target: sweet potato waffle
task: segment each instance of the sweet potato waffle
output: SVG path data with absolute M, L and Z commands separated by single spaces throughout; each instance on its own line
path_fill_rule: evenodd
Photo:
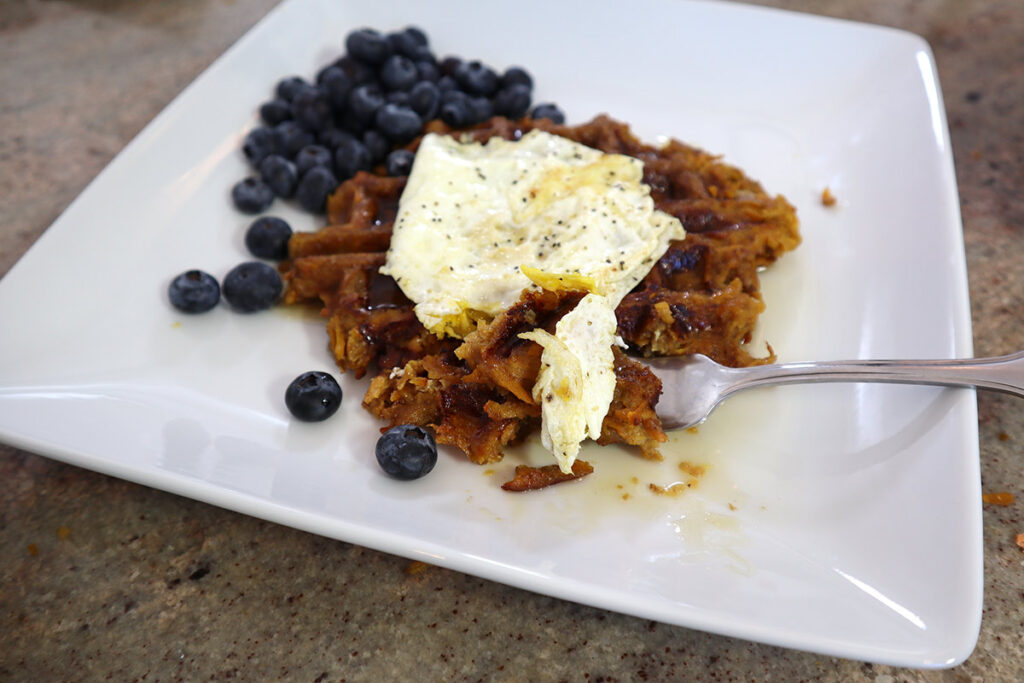
M 503 448 L 539 425 L 540 409 L 530 394 L 542 356 L 539 344 L 517 338 L 519 333 L 539 327 L 553 333 L 556 322 L 578 302 L 583 292 L 526 291 L 516 304 L 463 340 L 436 337 L 420 324 L 409 301 L 391 278 L 380 274 L 405 179 L 362 173 L 342 184 L 328 202 L 328 226 L 316 232 L 293 234 L 282 272 L 287 283 L 286 304 L 321 302 L 332 350 L 339 367 L 358 376 L 374 373 L 362 405 L 389 425 L 411 423 L 434 428 L 438 442 L 458 447 L 476 464 L 498 461 Z M 775 357 L 753 358 L 744 347 L 763 308 L 757 271 L 800 243 L 795 209 L 782 197 L 769 197 L 757 182 L 708 153 L 674 140 L 658 148 L 637 141 L 627 126 L 604 116 L 574 128 L 540 120 L 494 119 L 469 131 L 452 131 L 437 120 L 428 125 L 428 133 L 457 134 L 482 142 L 494 136 L 515 139 L 535 127 L 609 153 L 627 154 L 644 162 L 644 179 L 658 208 L 681 219 L 688 237 L 674 243 L 617 309 L 618 331 L 632 353 L 645 356 L 702 353 L 728 366 L 747 366 L 773 361 Z M 635 445 L 644 457 L 659 458 L 658 444 L 666 439 L 654 410 L 661 388 L 659 380 L 644 366 L 615 349 L 616 390 L 599 442 Z

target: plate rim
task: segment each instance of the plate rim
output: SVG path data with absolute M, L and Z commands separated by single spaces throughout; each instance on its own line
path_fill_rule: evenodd
M 409 547 L 400 533 L 382 540 L 379 532 L 362 529 L 356 523 L 304 510 L 293 509 L 250 494 L 227 490 L 207 481 L 192 479 L 174 472 L 129 467 L 9 430 L 0 425 L 0 442 L 81 467 L 313 533 L 354 543 L 397 555 L 426 558 L 453 569 L 538 593 L 641 617 L 646 615 L 585 595 L 582 589 L 567 590 L 563 579 L 549 586 L 520 569 L 498 566 L 488 573 L 486 563 L 465 557 L 446 557 L 439 563 L 436 552 Z M 957 400 L 957 408 L 968 457 L 978 464 L 970 471 L 978 486 L 970 488 L 977 493 L 976 533 L 971 536 L 973 543 L 975 590 L 977 605 L 973 639 L 951 658 L 938 662 L 916 662 L 889 652 L 876 652 L 867 656 L 873 648 L 854 648 L 841 644 L 808 647 L 806 636 L 779 638 L 779 629 L 763 634 L 759 628 L 716 627 L 657 617 L 661 621 L 738 638 L 841 657 L 863 657 L 872 661 L 927 668 L 944 668 L 963 662 L 974 649 L 982 618 L 982 593 L 984 580 L 980 502 L 980 448 L 978 440 L 977 405 L 972 393 Z M 94 191 L 117 164 L 128 164 L 155 137 L 192 93 L 236 55 L 295 7 L 314 0 L 287 0 L 274 7 L 174 97 L 115 157 L 94 177 L 0 279 L 0 287 L 10 283 L 12 275 L 33 266 L 37 254 L 66 231 L 82 198 Z M 933 54 L 925 39 L 904 30 L 765 7 L 744 6 L 727 3 L 734 11 L 764 11 L 893 32 L 913 42 L 927 57 L 940 105 L 936 111 L 944 140 L 942 178 L 955 203 L 951 218 L 961 239 L 952 241 L 958 252 L 951 260 L 960 284 L 953 312 L 956 347 L 970 354 L 973 350 L 965 248 L 948 124 Z M 328 528 L 332 525 L 346 528 L 345 538 Z M 709 7 L 715 4 L 698 0 L 691 3 Z

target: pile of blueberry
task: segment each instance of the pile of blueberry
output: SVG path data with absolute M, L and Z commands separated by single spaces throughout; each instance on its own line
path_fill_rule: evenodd
M 194 314 L 209 311 L 218 304 L 222 295 L 232 309 L 242 313 L 251 313 L 268 309 L 276 303 L 283 291 L 283 281 L 275 268 L 261 261 L 246 261 L 233 268 L 220 283 L 210 274 L 197 269 L 190 270 L 180 274 L 173 279 L 168 288 L 168 296 L 171 304 L 180 311 Z M 263 216 L 254 221 L 246 231 L 245 242 L 252 255 L 262 259 L 280 260 L 286 258 L 288 241 L 293 231 L 287 222 L 277 217 Z
M 249 132 L 241 149 L 256 174 L 237 183 L 232 190 L 233 203 L 241 211 L 253 214 L 265 211 L 276 197 L 293 198 L 308 212 L 323 213 L 327 197 L 338 185 L 359 172 L 383 164 L 389 175 L 408 175 L 414 154 L 403 147 L 422 133 L 425 123 L 438 117 L 453 128 L 468 128 L 497 115 L 515 119 L 528 115 L 564 123 L 564 115 L 553 103 L 541 104 L 531 109 L 533 79 L 524 69 L 514 66 L 501 73 L 478 61 L 449 56 L 439 61 L 429 47 L 427 35 L 415 26 L 385 35 L 369 28 L 350 32 L 345 41 L 347 53 L 318 72 L 313 83 L 294 75 L 278 82 L 274 97 L 260 106 L 262 125 Z
M 456 129 L 469 128 L 497 115 L 515 119 L 528 115 L 564 124 L 564 115 L 556 105 L 548 103 L 532 107 L 532 78 L 522 67 L 511 67 L 501 73 L 478 61 L 449 56 L 439 61 L 432 52 L 424 31 L 412 26 L 387 35 L 368 28 L 354 31 L 345 38 L 346 54 L 320 70 L 312 83 L 296 75 L 277 82 L 273 98 L 260 106 L 261 125 L 249 132 L 241 149 L 255 173 L 232 187 L 232 200 L 240 212 L 262 214 L 277 197 L 294 200 L 310 213 L 323 213 L 328 196 L 343 182 L 362 170 L 370 171 L 382 165 L 390 176 L 404 176 L 410 173 L 414 154 L 405 147 L 423 132 L 426 122 L 437 118 Z M 223 297 L 236 312 L 250 313 L 271 308 L 282 295 L 283 283 L 276 269 L 262 260 L 285 260 L 292 229 L 283 219 L 262 215 L 249 226 L 245 238 L 246 247 L 260 261 L 246 261 L 233 268 L 221 282 L 202 270 L 189 270 L 172 279 L 168 289 L 170 303 L 185 313 L 201 313 L 213 309 Z M 430 473 L 437 461 L 437 445 L 431 432 L 414 425 L 399 425 L 385 432 L 376 445 L 376 457 L 382 469 L 396 479 L 415 479 Z M 332 375 L 314 370 L 294 378 L 285 392 L 285 405 L 298 420 L 323 421 L 339 410 L 343 392 Z

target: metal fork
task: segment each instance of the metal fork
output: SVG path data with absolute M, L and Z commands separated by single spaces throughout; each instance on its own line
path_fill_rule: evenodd
M 679 429 L 693 426 L 705 420 L 724 399 L 744 389 L 777 384 L 832 382 L 873 382 L 968 387 L 990 389 L 1024 397 L 1024 351 L 999 357 L 952 360 L 864 360 L 825 362 L 803 362 L 736 368 L 723 366 L 700 354 L 674 357 L 643 359 L 663 382 L 663 391 L 657 411 L 665 429 Z

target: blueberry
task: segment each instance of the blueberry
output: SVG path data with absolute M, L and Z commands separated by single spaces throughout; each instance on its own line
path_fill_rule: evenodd
M 262 262 L 251 261 L 240 264 L 234 268 L 225 276 L 222 286 L 223 295 L 235 311 L 246 313 L 259 311 L 269 308 L 277 301 L 283 290 L 283 283 L 276 269 Z
M 418 114 L 410 108 L 392 104 L 386 104 L 377 111 L 375 119 L 376 128 L 390 140 L 398 144 L 402 144 L 411 140 L 422 131 L 423 122 Z
M 410 174 L 414 159 L 414 153 L 409 150 L 403 149 L 396 149 L 387 155 L 386 166 L 388 175 L 393 176 L 406 176 Z
M 471 121 L 471 113 L 468 98 L 452 98 L 442 104 L 440 110 L 440 117 L 445 123 L 454 128 L 460 128 L 469 125 Z M 450 93 L 459 91 L 449 91 Z
M 416 425 L 400 425 L 390 429 L 378 439 L 375 449 L 376 458 L 382 469 L 391 476 L 403 480 L 413 480 L 428 474 L 436 464 L 438 455 L 435 437 L 428 431 Z
M 506 88 L 512 85 L 523 85 L 532 90 L 533 84 L 532 78 L 527 71 L 520 67 L 514 66 L 508 68 L 502 76 L 500 84 L 502 88 Z
M 468 102 L 470 117 L 470 125 L 481 123 L 491 118 L 494 114 L 494 108 L 492 102 L 487 97 L 469 97 Z
M 402 32 L 393 32 L 385 35 L 385 39 L 389 45 L 392 55 L 398 54 L 405 55 L 407 49 L 411 50 L 419 46 L 414 42 L 407 43 L 407 39 Z
M 322 72 L 321 86 L 327 94 L 328 99 L 335 109 L 339 110 L 344 108 L 349 93 L 354 85 L 353 81 L 345 71 L 340 67 L 336 65 L 331 65 Z
M 292 116 L 304 128 L 315 133 L 328 127 L 333 121 L 333 109 L 326 92 L 321 88 L 311 86 L 298 90 L 292 102 Z
M 440 108 L 441 98 L 441 92 L 437 84 L 427 81 L 422 81 L 415 84 L 410 91 L 410 107 L 425 121 L 436 118 Z
M 425 32 L 421 28 L 411 25 L 404 29 L 403 33 L 407 34 L 412 39 L 420 45 L 424 47 L 428 45 L 428 38 Z
M 300 180 L 295 195 L 297 200 L 302 207 L 312 213 L 324 213 L 327 197 L 337 188 L 338 180 L 330 169 L 323 166 L 314 166 L 305 173 Z
M 280 98 L 275 98 L 261 105 L 259 112 L 262 120 L 267 124 L 271 126 L 275 125 L 291 118 L 291 105 L 286 101 Z
M 207 273 L 193 269 L 180 274 L 173 279 L 168 288 L 168 293 L 171 304 L 176 308 L 187 313 L 200 313 L 212 309 L 218 302 L 220 298 L 220 288 L 217 280 Z
M 513 119 L 518 119 L 526 115 L 531 103 L 531 92 L 528 86 L 521 84 L 513 84 L 502 88 L 495 96 L 493 101 L 495 113 Z
M 446 75 L 442 75 L 437 81 L 439 89 L 442 93 L 452 91 L 458 91 L 458 84 L 452 76 Z
M 233 202 L 236 208 L 245 213 L 254 214 L 264 211 L 273 202 L 274 196 L 272 189 L 261 180 L 254 177 L 249 177 L 237 183 L 232 189 L 231 194 Z
M 386 37 L 393 54 L 399 54 L 415 61 L 424 60 L 436 63 L 436 59 L 429 47 L 427 38 L 425 33 L 416 27 L 409 27 L 401 31 L 389 34 Z
M 310 85 L 305 79 L 298 76 L 291 76 L 280 81 L 277 85 L 275 90 L 277 97 L 287 102 L 291 102 L 297 92 L 301 89 Z
M 259 169 L 261 178 L 270 188 L 277 197 L 288 198 L 294 193 L 299 175 L 295 164 L 279 155 L 274 154 L 265 158 L 261 163 Z
M 423 51 L 427 46 L 427 41 L 424 33 L 414 27 L 410 27 L 402 31 L 393 33 L 387 35 L 386 39 L 391 48 L 393 53 L 409 57 L 415 56 Z
M 360 85 L 376 82 L 377 76 L 375 68 L 358 60 L 351 56 L 346 55 L 336 61 L 335 65 L 342 69 L 348 76 L 354 85 Z
M 391 143 L 377 130 L 372 129 L 366 131 L 362 137 L 362 141 L 368 152 L 371 166 L 384 161 L 391 149 Z
M 382 64 L 391 53 L 391 48 L 384 36 L 372 29 L 360 29 L 349 34 L 345 42 L 346 48 L 349 55 L 367 64 L 376 65 Z
M 293 232 L 289 224 L 281 218 L 270 216 L 262 216 L 251 223 L 245 234 L 245 245 L 255 257 L 276 260 L 282 260 L 288 257 L 288 242 Z
M 551 103 L 544 103 L 536 106 L 531 113 L 530 116 L 535 119 L 541 119 L 545 118 L 549 119 L 556 124 L 563 124 L 565 121 L 564 113 L 555 105 Z
M 315 86 L 323 86 L 323 82 L 329 71 L 331 69 L 337 66 L 337 64 L 333 62 L 324 65 L 317 71 L 314 80 Z
M 293 159 L 300 149 L 314 142 L 313 134 L 294 121 L 290 120 L 276 125 L 273 130 L 275 151 L 288 159 Z
M 386 103 L 388 103 L 406 107 L 410 107 L 410 93 L 406 91 L 392 91 L 387 94 L 386 99 Z
M 468 95 L 460 90 L 454 89 L 456 90 L 442 90 L 441 95 L 441 102 L 442 106 L 450 103 L 455 102 L 468 106 L 469 95 Z
M 267 156 L 274 152 L 277 148 L 275 136 L 271 128 L 260 127 L 254 129 L 247 134 L 243 143 L 242 148 L 243 154 L 251 165 L 256 166 Z
M 370 153 L 366 146 L 360 141 L 353 137 L 344 141 L 334 149 L 334 165 L 340 180 L 347 180 L 361 170 L 369 170 L 372 165 Z
M 499 77 L 494 71 L 479 61 L 474 60 L 470 62 L 464 62 L 457 67 L 453 75 L 461 88 L 470 95 L 490 96 L 498 89 Z
M 388 58 L 381 67 L 379 74 L 381 83 L 386 90 L 407 90 L 418 81 L 418 72 L 415 64 L 407 56 L 396 54 Z
M 331 170 L 333 161 L 331 152 L 327 147 L 314 144 L 302 148 L 295 157 L 295 164 L 298 175 L 302 176 L 311 168 L 315 166 L 323 166 Z
M 285 393 L 285 404 L 293 416 L 306 422 L 317 422 L 325 420 L 337 411 L 342 401 L 342 390 L 332 375 L 319 371 L 309 371 L 298 376 L 288 386 Z
M 373 120 L 377 110 L 385 104 L 385 98 L 379 87 L 373 84 L 356 86 L 350 93 L 347 102 L 348 112 L 353 116 L 355 120 L 365 124 Z
M 437 82 L 441 75 L 438 66 L 429 61 L 423 60 L 415 62 L 418 78 L 421 81 Z
M 409 57 L 415 62 L 428 62 L 436 65 L 437 59 L 428 46 L 419 46 Z
M 446 56 L 439 64 L 439 68 L 442 75 L 450 76 L 454 77 L 455 71 L 460 67 L 463 62 L 460 58 L 453 56 Z
M 349 131 L 337 128 L 329 128 L 317 134 L 317 143 L 321 146 L 326 148 L 332 150 L 342 143 L 342 140 L 353 138 L 353 134 Z M 300 175 L 305 171 L 300 170 Z

